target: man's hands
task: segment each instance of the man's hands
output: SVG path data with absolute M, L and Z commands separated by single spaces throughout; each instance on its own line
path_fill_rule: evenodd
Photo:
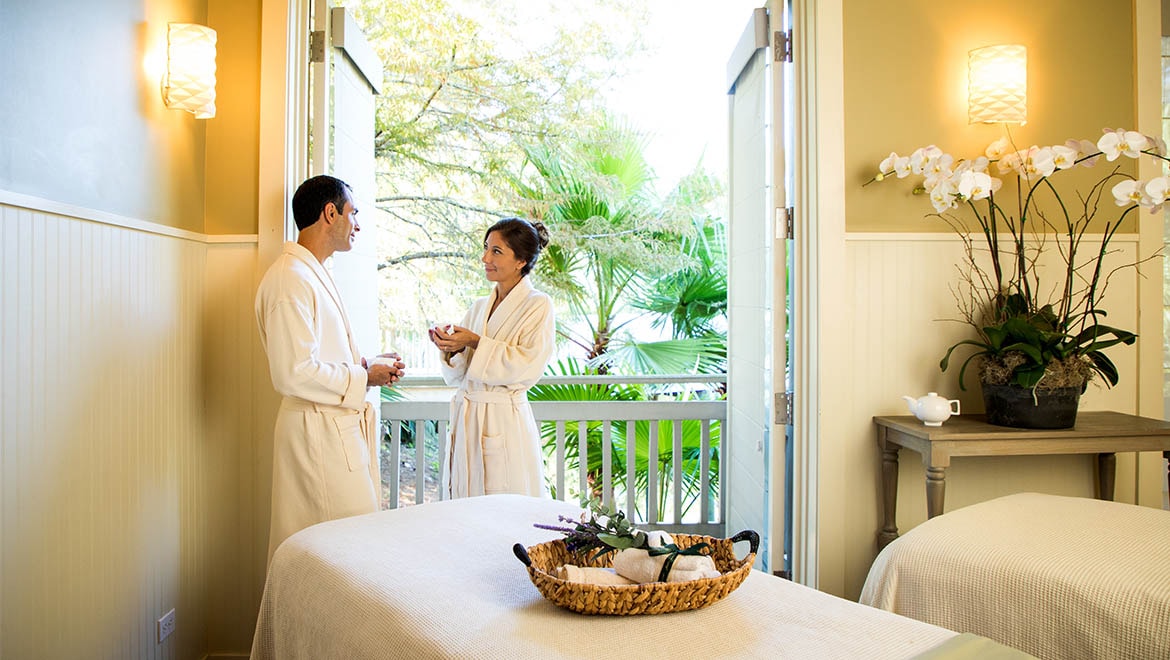
M 399 380 L 405 373 L 405 365 L 398 353 L 384 353 L 375 358 L 368 364 L 366 360 L 362 357 L 362 365 L 367 371 L 367 386 L 391 386 Z

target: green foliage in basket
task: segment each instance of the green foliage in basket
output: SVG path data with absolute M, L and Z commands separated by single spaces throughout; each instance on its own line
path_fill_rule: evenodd
M 613 505 L 605 505 L 600 498 L 595 497 L 581 502 L 583 511 L 579 520 L 563 516 L 557 516 L 561 522 L 574 524 L 570 527 L 536 523 L 535 527 L 561 532 L 565 534 L 565 543 L 568 550 L 575 553 L 584 553 L 596 550 L 589 560 L 594 561 L 610 552 L 630 548 L 647 548 L 647 537 L 646 533 L 634 527 L 624 512 Z

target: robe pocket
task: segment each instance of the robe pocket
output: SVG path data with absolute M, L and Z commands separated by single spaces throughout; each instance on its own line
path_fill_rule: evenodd
M 503 435 L 485 435 L 483 437 L 484 489 L 487 494 L 506 491 L 508 483 L 507 472 L 507 455 L 506 442 Z
M 349 471 L 364 470 L 369 466 L 369 454 L 366 440 L 361 427 L 362 415 L 359 413 L 348 415 L 333 417 L 338 433 L 338 439 L 345 457 L 346 464 Z

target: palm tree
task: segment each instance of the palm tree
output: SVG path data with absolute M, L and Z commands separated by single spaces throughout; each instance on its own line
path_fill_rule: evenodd
M 641 290 L 639 296 L 631 300 L 631 307 L 645 311 L 652 317 L 652 327 L 661 328 L 669 326 L 672 339 L 658 342 L 629 342 L 611 351 L 606 357 L 609 365 L 620 371 L 640 373 L 717 373 L 726 371 L 726 353 L 727 272 L 725 226 L 721 219 L 705 217 L 696 220 L 697 232 L 683 239 L 682 250 L 687 265 L 656 280 Z
M 630 296 L 657 277 L 678 267 L 678 243 L 694 229 L 689 217 L 654 199 L 653 173 L 645 158 L 643 137 L 628 127 L 604 115 L 593 130 L 579 141 L 561 147 L 539 142 L 525 147 L 527 165 L 514 183 L 523 213 L 547 224 L 554 239 L 538 266 L 542 281 L 564 294 L 575 317 L 585 325 L 587 336 L 562 328 L 567 339 L 582 348 L 591 360 L 606 353 L 617 332 L 634 318 L 618 319 L 618 314 L 626 308 Z

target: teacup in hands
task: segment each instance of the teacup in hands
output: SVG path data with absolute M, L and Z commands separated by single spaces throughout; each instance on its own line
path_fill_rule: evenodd
M 394 357 L 388 357 L 378 356 L 368 362 L 369 365 L 374 365 L 379 364 L 394 367 L 400 360 L 400 358 Z
M 454 333 L 455 327 L 454 323 L 432 323 L 428 329 L 428 333 L 433 339 L 435 332 L 439 332 L 448 337 Z

